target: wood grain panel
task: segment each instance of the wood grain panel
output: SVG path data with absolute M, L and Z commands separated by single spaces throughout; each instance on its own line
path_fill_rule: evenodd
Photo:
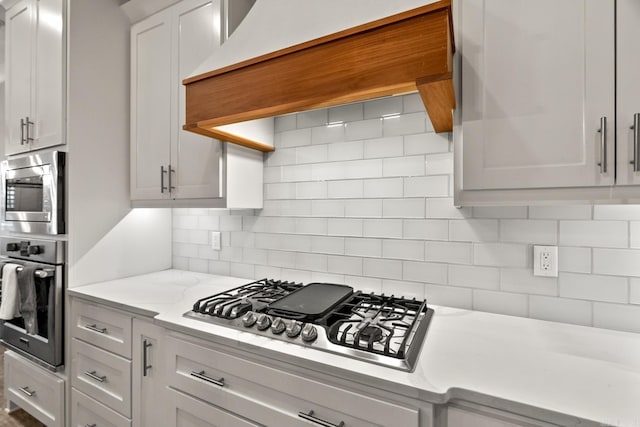
M 450 81 L 452 51 L 450 0 L 445 0 L 283 50 L 186 80 L 186 123 L 184 129 L 264 151 L 273 149 L 266 145 L 215 130 L 217 126 L 294 112 L 354 102 L 417 90 L 420 81 L 420 91 L 430 116 L 439 131 L 451 130 L 452 124 L 445 120 L 455 103 L 452 85 Z M 449 75 L 449 84 L 443 79 L 443 75 Z

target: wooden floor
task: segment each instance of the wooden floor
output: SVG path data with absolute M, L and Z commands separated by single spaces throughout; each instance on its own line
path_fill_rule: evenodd
M 0 427 L 47 427 L 21 409 L 9 414 L 5 412 L 6 402 L 4 396 L 4 354 L 5 348 L 0 345 Z

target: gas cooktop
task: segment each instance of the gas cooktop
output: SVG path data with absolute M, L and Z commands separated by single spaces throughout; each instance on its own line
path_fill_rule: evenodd
M 304 286 L 300 283 L 269 279 L 262 279 L 196 301 L 192 310 L 184 314 L 185 316 L 253 333 L 398 369 L 412 372 L 433 314 L 426 301 L 388 295 L 355 291 L 349 286 L 326 283 L 312 283 Z

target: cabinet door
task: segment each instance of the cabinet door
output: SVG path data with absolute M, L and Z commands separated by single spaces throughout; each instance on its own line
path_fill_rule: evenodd
M 172 108 L 173 98 L 171 66 L 171 17 L 166 11 L 157 14 L 133 26 L 131 32 L 131 192 L 131 199 L 136 200 L 169 198 L 168 173 L 171 137 L 173 131 Z
M 133 326 L 134 340 L 132 362 L 132 386 L 133 390 L 132 415 L 132 427 L 151 427 L 165 425 L 166 415 L 166 400 L 162 377 L 164 369 L 162 363 L 163 359 L 162 355 L 165 330 L 146 321 L 134 319 Z
M 614 2 L 606 0 L 569 0 L 560 2 L 552 0 L 466 0 L 461 3 L 462 100 L 463 152 L 463 189 L 551 188 L 613 185 L 615 172 L 614 121 Z M 599 131 L 602 118 L 606 118 L 607 127 L 603 136 Z
M 64 143 L 63 128 L 63 113 L 64 109 L 63 98 L 63 4 L 62 0 L 37 0 L 35 11 L 35 45 L 34 90 L 32 96 L 32 114 L 34 123 L 31 127 L 32 136 L 31 149 L 38 149 Z
M 172 154 L 173 184 L 176 188 L 172 192 L 172 197 L 181 199 L 194 198 L 217 198 L 222 196 L 221 175 L 224 167 L 221 163 L 222 153 L 222 145 L 220 141 L 182 130 L 182 126 L 185 122 L 185 88 L 182 84 L 182 80 L 190 75 L 196 67 L 214 52 L 221 42 L 221 0 L 187 0 L 176 5 L 174 20 L 175 65 L 176 69 L 174 85 L 178 101 L 175 105 L 174 115 L 177 119 L 176 141 L 172 146 Z
M 617 184 L 640 184 L 640 150 L 638 138 L 640 138 L 640 88 L 640 54 L 638 50 L 640 39 L 640 3 L 636 0 L 617 0 L 617 117 L 618 167 Z M 634 157 L 638 159 L 634 162 Z
M 31 114 L 30 108 L 32 80 L 31 81 L 33 34 L 33 4 L 29 1 L 20 1 L 6 12 L 6 43 L 5 47 L 6 81 L 5 92 L 6 100 L 5 127 L 5 154 L 12 154 L 27 151 L 25 121 Z

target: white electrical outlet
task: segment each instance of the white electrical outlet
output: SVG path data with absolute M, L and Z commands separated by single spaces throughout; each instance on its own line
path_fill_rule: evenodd
M 558 277 L 558 250 L 557 246 L 540 246 L 536 245 L 534 248 L 533 267 L 534 266 L 533 272 L 534 276 Z
M 213 231 L 211 234 L 211 245 L 212 249 L 217 250 L 221 250 L 221 232 Z

